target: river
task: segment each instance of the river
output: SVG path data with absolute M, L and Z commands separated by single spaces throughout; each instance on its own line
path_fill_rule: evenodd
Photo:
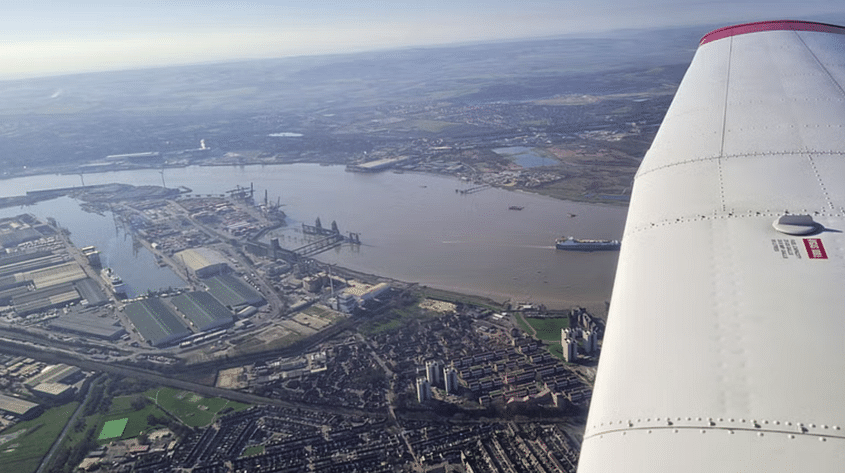
M 341 166 L 297 164 L 274 166 L 193 167 L 165 169 L 163 175 L 156 169 L 89 174 L 84 175 L 85 185 L 115 182 L 142 185 L 186 186 L 196 194 L 219 194 L 236 186 L 255 186 L 255 200 L 263 200 L 265 188 L 271 201 L 281 200 L 291 229 L 303 222 L 313 224 L 318 216 L 325 226 L 336 220 L 342 232 L 357 232 L 361 235 L 362 246 L 344 245 L 316 256 L 321 261 L 405 281 L 490 297 L 496 300 L 512 299 L 565 308 L 577 303 L 597 308 L 610 299 L 618 252 L 577 253 L 554 250 L 554 238 L 564 234 L 584 238 L 621 238 L 627 208 L 562 201 L 529 193 L 491 188 L 463 196 L 454 190 L 473 186 L 452 177 L 415 173 L 349 173 Z M 0 209 L 0 217 L 29 212 L 43 218 L 51 215 L 72 232 L 71 238 L 77 246 L 96 245 L 105 253 L 107 264 L 114 266 L 137 292 L 172 285 L 180 280 L 173 273 L 161 273 L 147 251 L 133 246 L 129 236 L 116 229 L 112 217 L 82 212 L 72 199 L 64 198 L 22 208 Z M 79 175 L 44 175 L 1 180 L 0 196 L 23 195 L 26 191 L 81 185 Z M 509 210 L 514 205 L 524 209 Z

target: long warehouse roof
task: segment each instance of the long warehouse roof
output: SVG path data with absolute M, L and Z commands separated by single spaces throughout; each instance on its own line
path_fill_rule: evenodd
M 190 320 L 199 331 L 204 331 L 220 327 L 229 324 L 233 323 L 233 316 L 230 310 L 224 306 L 208 293 L 202 292 L 189 292 L 173 298 L 171 302 L 176 308 Z
M 40 373 L 27 380 L 24 384 L 28 387 L 33 387 L 42 383 L 58 383 L 65 379 L 75 375 L 81 371 L 80 368 L 74 366 L 63 364 L 59 364 L 48 367 Z
M 33 409 L 38 407 L 38 404 L 17 398 L 0 394 L 0 410 L 21 416 L 25 415 Z
M 49 327 L 53 329 L 63 330 L 87 336 L 92 336 L 107 339 L 114 339 L 118 338 L 125 333 L 125 330 L 115 323 L 114 319 L 101 317 L 88 313 L 69 313 L 61 315 L 57 318 L 49 321 Z
M 132 303 L 126 306 L 125 311 L 132 323 L 146 340 L 154 346 L 159 346 L 174 342 L 191 334 L 191 333 L 179 318 L 160 300 L 156 298 L 151 298 Z
M 176 257 L 182 261 L 188 267 L 195 272 L 205 268 L 226 265 L 227 261 L 216 251 L 209 248 L 202 247 L 184 250 L 176 254 Z
M 237 278 L 229 274 L 225 274 L 212 277 L 204 281 L 209 288 L 210 294 L 225 306 L 233 308 L 248 305 L 259 305 L 263 303 L 264 299 L 259 293 Z

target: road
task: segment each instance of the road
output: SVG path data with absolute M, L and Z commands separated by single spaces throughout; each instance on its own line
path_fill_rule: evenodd
M 87 388 L 84 399 L 80 403 L 73 414 L 68 421 L 46 455 L 42 459 L 36 473 L 43 473 L 44 469 L 49 465 L 52 458 L 64 440 L 69 430 L 75 423 L 79 415 L 83 410 L 91 391 L 90 387 L 93 382 L 93 380 L 89 383 L 84 384 Z
M 76 366 L 86 371 L 101 372 L 120 375 L 150 382 L 157 385 L 171 387 L 196 393 L 208 397 L 219 397 L 245 403 L 271 405 L 288 408 L 319 412 L 326 412 L 342 415 L 378 419 L 386 418 L 386 413 L 331 405 L 314 404 L 307 402 L 276 399 L 268 398 L 252 394 L 204 385 L 167 376 L 137 368 L 83 359 L 60 352 L 56 353 L 47 351 L 46 347 L 34 351 L 32 346 L 7 340 L 0 340 L 0 351 L 16 355 L 28 357 L 50 363 L 61 363 Z

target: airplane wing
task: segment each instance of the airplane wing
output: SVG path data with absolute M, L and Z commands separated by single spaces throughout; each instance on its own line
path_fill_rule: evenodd
M 579 472 L 650 472 L 843 471 L 845 467 L 845 61 L 845 28 L 817 23 L 780 21 L 732 26 L 704 36 L 651 147 L 637 172 L 624 234 L 600 362 L 579 463 Z

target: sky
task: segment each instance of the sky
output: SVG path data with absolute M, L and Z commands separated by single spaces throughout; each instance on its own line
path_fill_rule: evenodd
M 244 59 L 281 57 L 472 42 L 545 37 L 621 29 L 710 24 L 725 25 L 757 20 L 814 18 L 829 13 L 845 14 L 845 3 L 840 0 L 775 1 L 593 0 L 348 0 L 163 1 L 85 0 L 13 2 L 6 0 L 0 10 L 0 80 L 93 71 L 131 69 L 167 65 L 205 63 Z

